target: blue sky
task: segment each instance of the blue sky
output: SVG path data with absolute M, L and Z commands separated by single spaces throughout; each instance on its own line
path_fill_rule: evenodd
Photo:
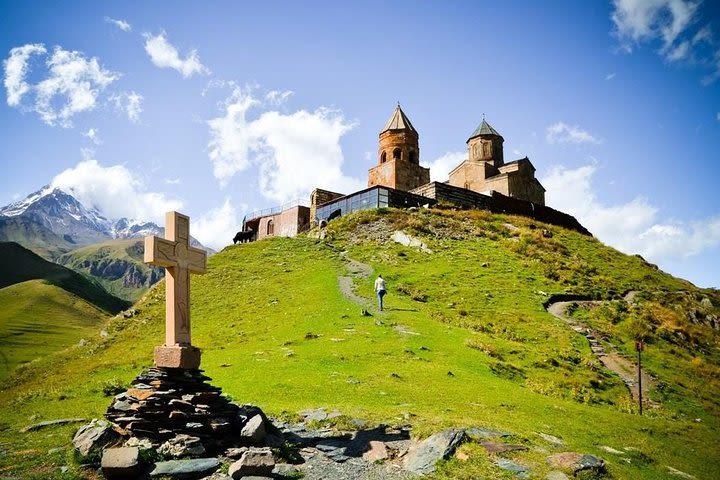
M 506 161 L 528 156 L 535 166 L 549 205 L 574 215 L 602 241 L 628 253 L 637 253 L 669 272 L 703 286 L 720 287 L 720 212 L 717 192 L 720 171 L 720 7 L 717 2 L 678 0 L 600 0 L 593 2 L 433 2 L 427 1 L 341 2 L 0 2 L 0 54 L 4 58 L 0 130 L 3 144 L 0 205 L 11 203 L 49 183 L 72 190 L 80 199 L 111 215 L 161 220 L 164 210 L 179 209 L 191 216 L 193 235 L 215 248 L 228 244 L 246 212 L 306 197 L 313 187 L 349 192 L 366 184 L 367 170 L 377 163 L 377 136 L 398 100 L 420 134 L 420 162 L 431 167 L 432 178 L 445 181 L 447 171 L 463 160 L 467 138 L 484 116 L 504 136 Z

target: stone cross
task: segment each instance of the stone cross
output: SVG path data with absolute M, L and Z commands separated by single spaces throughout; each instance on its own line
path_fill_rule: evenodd
M 206 273 L 206 251 L 189 246 L 189 217 L 174 211 L 166 213 L 165 239 L 154 236 L 145 237 L 144 262 L 166 268 L 166 326 L 165 345 L 155 348 L 155 363 L 158 367 L 177 368 L 198 368 L 200 363 L 200 350 L 191 345 L 190 320 L 190 273 Z

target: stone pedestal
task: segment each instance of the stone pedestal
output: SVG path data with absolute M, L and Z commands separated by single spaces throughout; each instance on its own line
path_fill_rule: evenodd
M 199 348 L 190 345 L 184 346 L 174 345 L 176 346 L 168 346 L 164 345 L 155 347 L 154 354 L 154 362 L 156 367 L 163 368 L 198 369 L 200 365 L 201 356 L 201 352 Z

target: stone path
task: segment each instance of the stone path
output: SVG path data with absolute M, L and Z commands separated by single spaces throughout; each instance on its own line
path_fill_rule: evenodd
M 573 304 L 580 306 L 600 305 L 610 302 L 606 301 L 578 300 L 574 301 L 560 301 L 548 305 L 547 311 L 555 317 L 564 321 L 574 330 L 587 338 L 591 349 L 605 367 L 614 372 L 624 381 L 634 401 L 638 402 L 637 364 L 624 357 L 611 345 L 609 351 L 601 344 L 597 333 L 584 324 L 566 314 L 567 308 Z M 642 388 L 643 398 L 647 406 L 653 406 L 649 399 L 648 393 L 653 389 L 655 384 L 654 379 L 643 370 L 642 375 Z M 636 292 L 629 292 L 622 301 L 631 302 Z
M 345 261 L 348 275 L 338 275 L 338 281 L 339 287 L 344 296 L 361 306 L 365 309 L 374 304 L 371 300 L 360 296 L 355 293 L 354 278 L 368 279 L 372 272 L 372 267 L 366 264 L 359 262 L 348 257 L 346 252 L 342 252 L 341 255 Z

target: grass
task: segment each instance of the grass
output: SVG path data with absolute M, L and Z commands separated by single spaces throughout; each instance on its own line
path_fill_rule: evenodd
M 64 267 L 43 259 L 31 251 L 13 242 L 0 242 L 0 288 L 29 280 L 42 279 L 75 295 L 97 306 L 108 313 L 116 313 L 128 307 L 131 304 L 108 293 L 102 286 L 78 273 Z
M 97 335 L 98 325 L 106 321 L 107 315 L 95 306 L 72 294 L 43 280 L 32 280 L 0 289 L 0 364 L 0 380 L 17 367 L 46 356 L 77 343 L 82 339 Z
M 525 219 L 468 211 L 402 212 L 380 208 L 336 220 L 328 226 L 325 239 L 277 239 L 229 247 L 209 259 L 208 274 L 192 278 L 193 343 L 203 348 L 203 369 L 235 401 L 255 403 L 272 415 L 291 415 L 301 409 L 323 407 L 375 423 L 412 424 L 416 435 L 425 436 L 449 426 L 476 426 L 510 431 L 531 450 L 509 456 L 533 467 L 533 475 L 542 478 L 549 470 L 544 458 L 556 449 L 537 434 L 541 432 L 564 438 L 566 449 L 605 457 L 612 479 L 668 479 L 667 465 L 702 478 L 711 478 L 720 468 L 720 459 L 715 448 L 720 438 L 717 407 L 689 388 L 682 405 L 670 402 L 645 417 L 634 414 L 622 381 L 599 366 L 584 338 L 544 311 L 542 304 L 550 293 L 583 293 L 608 299 L 628 289 L 703 292 L 649 266 L 637 257 L 627 257 L 589 237 Z M 101 417 L 110 402 L 108 386 L 123 386 L 152 361 L 152 347 L 163 340 L 164 284 L 160 283 L 136 307 L 140 313 L 130 319 L 112 318 L 105 327 L 109 334 L 25 366 L 0 384 L 0 448 L 8 453 L 0 458 L 1 475 L 60 479 L 55 470 L 64 460 L 47 456 L 48 448 L 66 446 L 73 427 L 54 427 L 38 432 L 16 433 L 34 421 L 74 416 Z M 361 308 L 340 294 L 337 276 L 345 273 L 342 253 L 370 265 L 388 281 L 387 311 L 362 317 Z M 469 461 L 452 460 L 442 465 L 435 478 L 506 478 L 482 449 L 468 445 Z M 395 228 L 420 237 L 435 253 L 427 254 L 392 243 L 388 236 Z M 373 304 L 372 278 L 357 281 L 357 292 Z M 717 371 L 716 343 L 702 368 Z M 619 457 L 601 450 L 601 445 L 627 451 Z M 674 347 L 688 353 L 694 345 L 682 342 Z M 552 239 L 540 235 L 542 227 L 553 232 Z M 686 374 L 680 364 L 677 375 Z

